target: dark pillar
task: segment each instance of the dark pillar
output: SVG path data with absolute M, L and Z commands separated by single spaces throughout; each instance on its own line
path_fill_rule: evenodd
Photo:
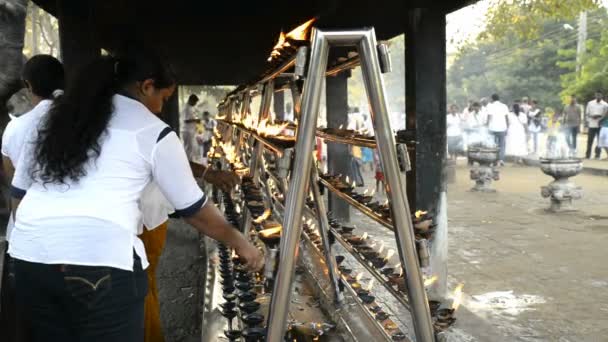
M 285 120 L 285 109 L 284 102 L 285 102 L 284 98 L 285 96 L 283 91 L 278 91 L 280 92 L 275 92 L 273 99 L 273 108 L 275 115 L 276 120 L 281 121 Z
M 347 71 L 332 77 L 328 77 L 326 83 L 327 126 L 331 128 L 346 127 L 348 122 L 348 99 L 347 80 L 351 73 Z M 350 168 L 350 155 L 348 145 L 333 143 L 327 143 L 328 165 L 328 172 L 331 174 L 339 174 L 348 175 Z M 330 194 L 329 199 L 329 210 L 333 213 L 333 217 L 348 222 L 350 219 L 350 209 L 349 205 L 339 198 Z
M 408 195 L 411 207 L 418 209 L 436 209 L 437 201 L 443 185 L 442 175 L 446 151 L 446 89 L 445 60 L 446 56 L 445 35 L 445 15 L 439 11 L 428 9 L 409 9 L 405 40 L 406 58 L 406 97 L 407 129 L 415 130 L 417 142 L 415 156 L 412 155 L 413 169 L 408 178 Z
M 79 66 L 88 63 L 100 55 L 100 47 L 95 34 L 94 7 L 94 2 L 83 1 L 57 0 L 57 15 L 59 23 L 59 30 L 61 54 L 61 58 L 67 73 L 68 78 L 72 76 L 75 69 Z
M 163 106 L 163 110 L 160 117 L 166 123 L 179 135 L 180 130 L 179 127 L 179 94 L 177 88 L 172 96 L 168 100 Z
M 439 279 L 430 290 L 429 298 L 442 298 L 447 294 L 447 262 L 448 240 L 447 207 L 446 187 L 444 173 L 446 150 L 446 75 L 445 14 L 435 9 L 415 8 L 408 11 L 407 24 L 405 36 L 406 62 L 406 100 L 407 128 L 415 130 L 417 141 L 415 155 L 412 156 L 413 170 L 408 176 L 407 187 L 411 208 L 434 211 L 437 228 L 431 244 L 430 262 L 432 271 Z

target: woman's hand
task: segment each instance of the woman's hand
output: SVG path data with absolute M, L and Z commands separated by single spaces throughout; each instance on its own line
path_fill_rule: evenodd
M 208 170 L 205 174 L 204 180 L 215 186 L 219 187 L 222 191 L 229 192 L 238 184 L 241 182 L 240 177 L 235 173 L 230 171 L 216 170 Z
M 252 271 L 256 272 L 261 270 L 263 267 L 265 262 L 264 257 L 260 250 L 251 243 L 245 240 L 244 240 L 242 244 L 235 246 L 235 251 L 244 265 Z

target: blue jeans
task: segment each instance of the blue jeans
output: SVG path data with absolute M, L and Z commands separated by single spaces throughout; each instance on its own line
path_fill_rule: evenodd
M 139 258 L 135 258 L 133 272 L 102 266 L 84 266 L 34 263 L 15 259 L 15 273 L 17 305 L 29 319 L 33 342 L 51 341 L 74 342 L 142 342 L 144 330 L 144 299 L 147 293 L 147 276 L 141 265 Z
M 493 135 L 495 139 L 497 146 L 499 150 L 499 159 L 500 161 L 504 161 L 506 145 L 506 132 L 491 132 Z

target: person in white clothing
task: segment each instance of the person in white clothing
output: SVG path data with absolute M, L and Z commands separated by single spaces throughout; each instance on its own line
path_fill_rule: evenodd
M 587 141 L 586 158 L 590 160 L 592 150 L 594 150 L 595 159 L 599 159 L 601 154 L 601 148 L 596 144 L 595 150 L 593 147 L 594 142 L 599 135 L 600 129 L 600 120 L 608 114 L 608 104 L 603 99 L 602 93 L 598 91 L 595 95 L 595 99 L 588 102 L 585 112 L 586 123 L 588 128 Z
M 181 129 L 181 137 L 188 160 L 192 161 L 196 161 L 199 159 L 198 152 L 201 150 L 197 148 L 197 143 L 195 138 L 196 134 L 196 125 L 202 121 L 196 117 L 195 111 L 195 107 L 199 100 L 198 96 L 191 94 L 182 112 L 182 117 L 183 119 Z
M 458 154 L 462 152 L 463 140 L 463 129 L 462 131 L 463 120 L 460 114 L 456 105 L 452 104 L 449 109 L 447 115 L 446 119 L 447 131 L 448 155 L 451 159 L 456 160 Z
M 487 107 L 488 123 L 488 127 L 489 131 L 495 138 L 496 143 L 499 149 L 499 156 L 498 164 L 504 164 L 504 159 L 506 148 L 506 134 L 508 127 L 508 119 L 509 109 L 504 103 L 500 102 L 498 94 L 491 95 L 492 101 Z
M 30 111 L 12 119 L 5 128 L 2 138 L 2 150 L 3 168 L 6 184 L 11 184 L 15 168 L 18 164 L 28 135 L 31 131 L 36 129 L 41 118 L 49 109 L 54 97 L 59 96 L 64 88 L 64 72 L 63 65 L 55 57 L 48 55 L 36 55 L 27 61 L 22 72 L 22 78 L 25 86 L 28 90 L 30 100 L 33 107 Z M 20 317 L 14 300 L 16 291 L 14 279 L 14 264 L 9 255 L 5 255 L 6 250 L 2 249 L 0 253 L 4 254 L 4 265 L 2 277 L 2 296 L 10 300 L 3 300 L 1 311 L 4 317 Z M 28 320 L 16 319 L 17 324 L 6 326 L 2 334 L 10 341 L 17 336 L 24 336 L 29 328 L 22 323 Z M 11 212 L 6 233 L 6 240 L 9 241 L 14 224 L 14 218 Z
M 178 214 L 199 231 L 232 247 L 245 265 L 253 270 L 259 270 L 264 262 L 262 255 L 239 231 L 230 225 L 197 185 L 179 138 L 169 127 L 153 114 L 161 111 L 164 103 L 174 92 L 176 85 L 170 69 L 154 53 L 140 49 L 120 57 L 102 56 L 80 70 L 68 85 L 65 94 L 56 100 L 42 120 L 39 129 L 32 131 L 15 170 L 11 188 L 15 218 L 15 226 L 11 236 L 9 253 L 15 260 L 15 273 L 18 305 L 30 317 L 32 341 L 107 341 L 122 342 L 143 340 L 143 323 L 144 301 L 147 291 L 147 278 L 144 271 L 148 264 L 143 244 L 137 237 L 141 220 L 139 202 L 146 186 L 154 181 Z
M 513 104 L 513 111 L 508 114 L 509 125 L 506 140 L 506 150 L 505 155 L 516 157 L 516 163 L 520 163 L 525 155 L 527 155 L 526 134 L 527 116 L 521 109 L 519 104 Z

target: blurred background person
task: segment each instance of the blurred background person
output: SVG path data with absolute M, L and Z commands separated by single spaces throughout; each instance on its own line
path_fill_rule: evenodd
M 588 128 L 587 147 L 585 157 L 590 160 L 593 149 L 596 160 L 600 158 L 601 150 L 596 144 L 595 150 L 593 147 L 594 142 L 598 136 L 600 129 L 600 121 L 608 112 L 608 104 L 603 100 L 603 96 L 601 92 L 597 91 L 595 94 L 595 99 L 588 102 L 585 112 L 586 123 Z
M 202 121 L 196 117 L 195 107 L 199 100 L 198 96 L 191 94 L 189 97 L 184 109 L 182 113 L 183 123 L 181 127 L 181 136 L 184 147 L 189 160 L 194 161 L 198 161 L 198 150 L 195 138 L 197 131 L 196 125 Z
M 529 144 L 531 140 L 532 147 L 528 149 L 531 155 L 538 155 L 539 149 L 539 141 L 542 128 L 541 119 L 542 114 L 540 109 L 536 100 L 532 100 L 530 103 L 530 108 L 528 112 L 528 125 L 527 127 L 528 135 L 527 135 Z
M 451 104 L 448 110 L 446 121 L 447 129 L 447 133 L 448 155 L 450 159 L 455 160 L 457 159 L 457 155 L 463 151 L 463 129 L 462 131 L 463 121 L 461 116 L 458 112 L 458 108 L 455 104 Z
M 571 155 L 576 155 L 577 145 L 577 138 L 580 131 L 580 126 L 582 122 L 582 110 L 580 106 L 577 102 L 575 95 L 571 95 L 570 102 L 563 110 L 563 123 L 564 129 L 566 136 L 566 140 L 571 151 Z
M 515 162 L 519 164 L 523 162 L 522 158 L 527 155 L 526 136 L 527 115 L 521 110 L 520 104 L 514 104 L 511 111 L 508 115 L 508 119 L 509 123 L 507 132 L 506 143 L 506 155 L 511 156 L 515 158 Z

